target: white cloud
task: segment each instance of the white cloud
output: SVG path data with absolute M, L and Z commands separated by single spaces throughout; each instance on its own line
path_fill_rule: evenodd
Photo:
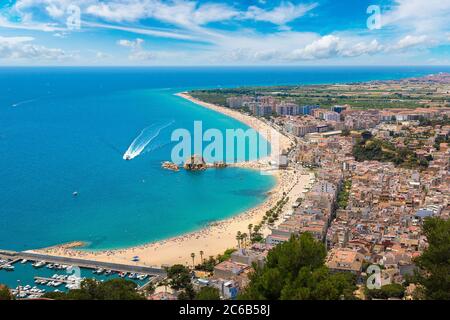
M 253 6 L 249 7 L 247 12 L 244 14 L 244 18 L 253 20 L 257 21 L 261 21 L 270 22 L 277 25 L 283 25 L 294 20 L 295 20 L 304 15 L 309 11 L 317 7 L 317 3 L 309 4 L 310 5 L 302 4 L 294 4 L 290 2 L 283 2 L 278 6 L 271 10 L 265 10 L 259 7 Z
M 132 21 L 136 21 L 143 18 L 147 16 L 147 8 L 145 3 L 140 1 L 124 1 L 122 2 L 102 3 L 98 3 L 92 4 L 87 7 L 85 11 L 88 14 L 102 18 L 106 20 L 115 22 Z
M 146 18 L 151 18 L 168 23 L 180 26 L 189 27 L 204 25 L 211 22 L 222 21 L 228 20 L 238 15 L 238 11 L 225 4 L 213 3 L 199 4 L 195 1 L 183 0 L 170 1 L 154 0 L 128 0 L 126 1 L 116 1 L 108 3 L 96 3 L 92 4 L 85 9 L 88 14 L 102 18 L 108 21 L 119 22 L 134 22 Z
M 102 60 L 103 59 L 107 59 L 112 57 L 111 55 L 100 51 L 96 51 L 98 52 L 95 52 L 95 55 L 96 59 Z
M 384 48 L 384 46 L 379 43 L 375 38 L 374 40 L 373 40 L 369 42 L 359 42 L 354 45 L 348 47 L 340 50 L 342 56 L 347 57 L 355 57 L 363 55 L 370 55 L 375 54 L 381 52 Z
M 341 41 L 339 37 L 332 35 L 326 35 L 302 48 L 293 51 L 291 57 L 292 60 L 300 60 L 323 59 L 330 58 L 338 55 L 339 51 L 340 41 Z
M 382 12 L 381 22 L 383 26 L 392 26 L 418 33 L 426 33 L 430 34 L 434 32 L 440 33 L 450 29 L 449 19 L 450 13 L 450 1 L 446 0 L 395 0 L 393 5 L 389 10 Z
M 129 59 L 136 61 L 148 60 L 150 64 L 156 61 L 183 61 L 202 64 L 212 59 L 217 63 L 227 60 L 239 63 L 268 62 L 292 62 L 339 58 L 353 59 L 359 57 L 362 62 L 366 57 L 383 53 L 371 59 L 389 59 L 389 55 L 399 57 L 409 53 L 414 54 L 415 50 L 450 42 L 450 25 L 447 20 L 450 15 L 450 0 L 393 0 L 394 5 L 382 8 L 382 30 L 378 31 L 359 30 L 335 31 L 323 36 L 317 33 L 295 31 L 295 25 L 289 23 L 308 14 L 318 5 L 311 0 L 306 1 L 302 4 L 292 0 L 286 0 L 274 7 L 270 1 L 263 0 L 253 1 L 253 6 L 238 8 L 236 2 L 209 0 L 204 1 L 194 0 L 76 0 L 18 0 L 14 7 L 15 13 L 20 13 L 21 23 L 14 23 L 0 16 L 0 27 L 46 31 L 50 31 L 56 36 L 70 35 L 70 31 L 66 30 L 64 17 L 68 6 L 74 3 L 82 8 L 82 28 L 89 29 L 100 28 L 118 30 L 135 34 L 135 38 L 149 36 L 180 40 L 176 42 L 168 50 L 163 44 L 154 51 L 143 50 L 145 40 L 139 39 L 118 41 L 119 45 L 129 48 Z M 255 24 L 244 23 L 251 20 L 271 23 L 275 27 L 268 30 L 251 29 Z M 32 12 L 37 6 L 48 15 L 44 23 L 35 21 Z M 213 28 L 209 23 L 233 21 L 232 30 L 225 28 Z M 148 27 L 146 19 L 159 20 L 164 27 Z M 20 44 L 34 46 L 31 40 Z
M 48 48 L 43 46 L 33 44 L 34 38 L 30 37 L 4 37 L 0 36 L 0 59 L 19 60 L 17 59 L 37 60 L 45 60 L 50 61 L 66 59 L 73 57 L 69 54 L 68 54 L 61 49 Z
M 425 35 L 416 36 L 414 35 L 408 35 L 403 38 L 399 40 L 397 44 L 392 48 L 396 49 L 400 50 L 420 45 L 424 44 L 428 42 L 429 42 L 429 38 Z
M 65 10 L 61 7 L 57 6 L 53 4 L 49 5 L 45 8 L 48 14 L 53 18 L 60 18 L 64 16 L 65 12 Z
M 336 35 L 331 34 L 318 38 L 298 49 L 292 50 L 290 52 L 286 52 L 282 55 L 285 59 L 293 61 L 304 60 L 311 60 L 330 59 L 340 57 L 350 58 L 351 57 L 357 57 L 367 55 L 373 55 L 384 51 L 385 47 L 379 43 L 377 39 L 369 40 L 371 39 L 350 38 L 352 37 L 342 38 Z
M 156 57 L 155 53 L 148 51 L 147 51 L 142 48 L 142 44 L 145 43 L 143 39 L 138 38 L 132 41 L 123 39 L 118 41 L 118 45 L 125 47 L 130 48 L 130 53 L 128 57 L 130 60 L 137 61 L 141 61 L 152 60 Z
M 268 10 L 255 6 L 251 6 L 245 11 L 240 11 L 230 5 L 221 3 L 208 3 L 200 4 L 196 1 L 186 0 L 173 0 L 169 1 L 155 0 L 127 0 L 125 1 L 115 1 L 107 3 L 101 2 L 96 2 L 88 6 L 86 10 L 88 14 L 102 18 L 108 21 L 119 22 L 134 22 L 146 18 L 153 18 L 161 21 L 179 26 L 188 27 L 192 28 L 198 26 L 202 26 L 212 22 L 216 22 L 227 21 L 232 19 L 243 20 L 250 20 L 270 22 L 277 25 L 283 25 L 300 17 L 316 7 L 317 3 L 309 4 L 294 4 L 290 2 L 282 2 L 278 7 Z

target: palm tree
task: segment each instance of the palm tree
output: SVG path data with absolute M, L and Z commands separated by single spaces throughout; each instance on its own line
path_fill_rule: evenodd
M 195 268 L 195 253 L 191 253 L 191 256 L 193 264 L 193 268 Z
M 242 246 L 246 247 L 246 241 L 248 236 L 247 233 L 244 233 L 240 236 L 243 238 L 241 239 L 245 241 L 243 243 L 245 244 Z
M 240 243 L 242 236 L 242 235 L 240 231 L 238 231 L 236 237 L 237 242 L 238 240 L 238 247 L 239 249 L 241 245 L 241 241 Z
M 198 253 L 200 253 L 201 261 L 202 264 L 203 262 L 203 256 L 204 252 L 202 250 Z
M 251 239 L 252 232 L 253 224 L 250 224 L 248 225 L 249 235 Z

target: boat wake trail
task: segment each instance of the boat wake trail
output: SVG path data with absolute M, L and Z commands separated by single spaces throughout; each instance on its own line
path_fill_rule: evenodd
M 32 99 L 26 100 L 12 104 L 11 107 L 17 107 L 21 105 L 26 104 L 33 102 L 34 102 L 40 99 L 41 98 L 34 98 L 36 99 Z
M 158 137 L 161 131 L 174 123 L 174 121 L 170 122 L 160 126 L 156 127 L 152 125 L 142 130 L 140 134 L 134 139 L 127 150 L 123 155 L 123 160 L 130 160 L 140 155 L 144 150 L 154 139 Z

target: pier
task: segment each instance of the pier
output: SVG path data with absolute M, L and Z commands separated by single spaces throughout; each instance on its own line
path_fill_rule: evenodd
M 4 268 L 3 267 L 10 265 L 12 266 L 14 264 L 21 260 L 22 259 L 18 258 L 11 261 L 8 261 L 4 263 L 0 264 L 0 270 Z
M 12 264 L 23 259 L 34 261 L 44 261 L 49 263 L 69 265 L 92 269 L 100 269 L 98 268 L 113 270 L 113 271 L 122 272 L 146 274 L 153 277 L 166 277 L 166 272 L 163 268 L 141 266 L 139 265 L 131 265 L 112 263 L 92 260 L 55 256 L 31 252 L 19 252 L 0 250 L 0 256 L 13 261 L 8 262 L 4 265 Z
M 73 280 L 67 279 L 61 279 L 49 278 L 36 276 L 35 278 L 34 276 L 34 280 L 38 280 L 42 281 L 51 282 L 53 281 L 62 283 L 67 284 L 76 284 L 77 281 L 72 279 Z

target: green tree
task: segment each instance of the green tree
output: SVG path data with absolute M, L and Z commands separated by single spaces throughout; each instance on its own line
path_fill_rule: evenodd
M 390 284 L 382 286 L 380 289 L 370 289 L 372 290 L 366 289 L 366 290 L 365 294 L 367 298 L 372 299 L 378 299 L 399 298 L 404 298 L 405 288 L 402 284 L 393 283 L 395 284 Z
M 277 246 L 268 253 L 266 264 L 262 268 L 255 265 L 255 270 L 250 276 L 250 283 L 244 291 L 239 297 L 241 299 L 269 300 L 288 299 L 326 299 L 353 298 L 352 293 L 355 289 L 354 278 L 351 274 L 345 273 L 340 273 L 332 274 L 324 264 L 326 254 L 326 250 L 323 244 L 317 241 L 308 233 L 304 233 L 298 237 L 292 236 L 290 240 Z
M 241 233 L 242 232 L 238 231 L 236 237 L 237 242 L 238 240 L 238 248 L 240 248 L 241 244 L 241 238 L 242 240 Z
M 191 277 L 190 270 L 186 267 L 185 266 L 180 264 L 177 264 L 172 266 L 167 269 L 167 275 L 169 280 L 169 284 L 172 289 L 177 290 L 181 290 L 185 289 L 191 285 Z
M 52 292 L 44 294 L 44 297 L 57 300 L 143 300 L 144 298 L 142 294 L 138 292 L 136 283 L 123 279 L 113 279 L 103 282 L 92 279 L 87 279 L 82 281 L 80 289 L 76 289 L 70 290 L 66 293 L 58 293 Z
M 9 300 L 13 300 L 14 298 L 10 291 L 8 287 L 5 286 L 0 284 L 0 301 Z
M 425 219 L 423 226 L 423 231 L 428 240 L 429 246 L 415 261 L 420 270 L 416 278 L 418 283 L 423 286 L 425 299 L 438 300 L 450 300 L 450 220 L 445 220 L 435 217 Z
M 151 295 L 152 294 L 155 292 L 156 288 L 155 284 L 153 283 L 155 282 L 150 281 L 146 287 L 145 286 L 146 293 Z
M 195 253 L 191 253 L 192 263 L 193 261 L 192 265 L 194 269 L 195 266 Z
M 197 293 L 195 297 L 195 300 L 220 300 L 220 293 L 218 289 L 213 287 L 202 287 Z

